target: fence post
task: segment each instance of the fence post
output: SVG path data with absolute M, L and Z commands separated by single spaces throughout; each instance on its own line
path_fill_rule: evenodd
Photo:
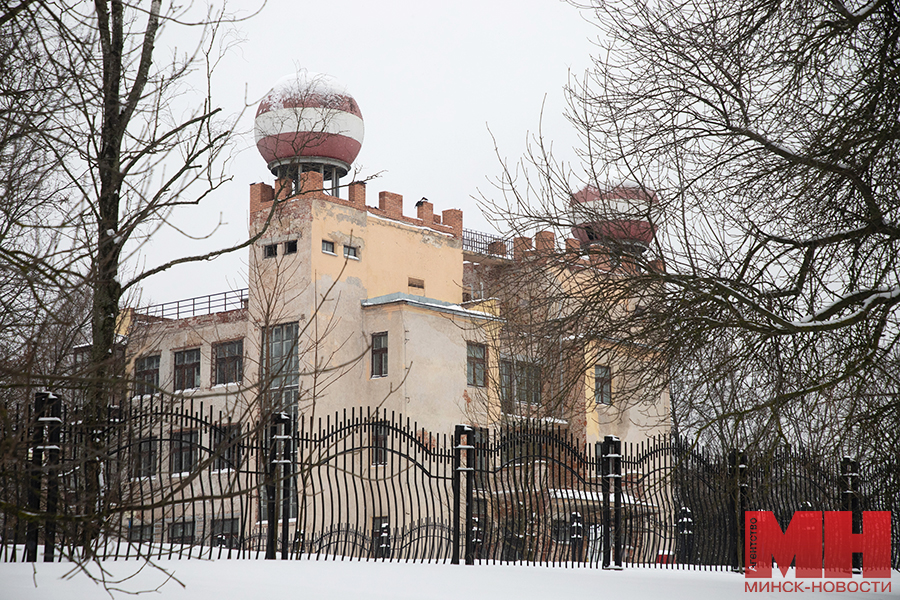
M 743 451 L 733 450 L 729 453 L 728 465 L 730 481 L 735 485 L 729 501 L 730 507 L 732 537 L 734 544 L 732 551 L 732 568 L 736 571 L 743 571 L 743 558 L 745 543 L 745 524 L 744 516 L 748 508 L 748 496 L 749 492 L 747 455 Z
M 576 563 L 581 562 L 583 557 L 584 527 L 582 515 L 578 512 L 572 512 L 570 519 L 570 555 L 571 562 Z
M 461 490 L 460 479 L 461 457 L 461 439 L 465 426 L 463 425 L 457 425 L 454 430 L 453 439 L 452 485 L 453 497 L 453 524 L 452 528 L 453 544 L 451 564 L 459 564 L 460 552 L 460 495 Z
M 474 565 L 474 541 L 473 530 L 474 526 L 473 517 L 473 496 L 475 472 L 475 461 L 474 428 L 466 426 L 465 430 L 466 440 L 465 448 L 466 452 L 466 497 L 465 519 L 466 523 L 465 530 L 466 534 L 465 543 L 465 563 L 468 565 Z
M 694 534 L 693 530 L 694 522 L 691 509 L 682 506 L 679 512 L 677 524 L 678 534 L 678 545 L 677 559 L 679 564 L 688 564 L 692 562 L 693 554 Z
M 47 395 L 46 415 L 38 418 L 47 424 L 47 440 L 46 449 L 48 454 L 47 467 L 47 490 L 46 511 L 50 518 L 45 521 L 45 539 L 44 562 L 53 562 L 55 551 L 56 521 L 55 519 L 58 508 L 59 490 L 59 472 L 62 417 L 60 398 L 51 393 Z
M 282 471 L 281 475 L 282 505 L 281 560 L 288 560 L 290 551 L 289 544 L 290 537 L 289 528 L 289 521 L 291 517 L 291 512 L 293 487 L 293 462 L 292 455 L 293 451 L 292 444 L 293 434 L 291 424 L 291 419 L 287 414 L 282 412 L 278 415 L 282 428 L 280 439 L 282 443 Z
M 277 507 L 276 496 L 276 481 L 277 473 L 275 464 L 277 459 L 275 438 L 277 434 L 276 418 L 273 413 L 269 425 L 268 448 L 265 447 L 265 440 L 263 450 L 266 454 L 265 480 L 267 515 L 267 532 L 265 560 L 274 560 L 276 556 L 276 545 L 277 541 L 276 530 L 277 524 L 276 511 Z
M 840 479 L 841 507 L 843 511 L 850 511 L 852 515 L 852 532 L 856 534 L 861 533 L 862 523 L 862 515 L 860 509 L 858 491 L 859 463 L 844 455 L 841 461 L 841 475 Z M 854 552 L 852 560 L 852 568 L 854 573 L 860 573 L 862 568 L 861 554 Z
M 603 500 L 602 518 L 603 522 L 603 569 L 622 568 L 622 515 L 621 494 L 622 490 L 621 471 L 621 440 L 615 436 L 608 435 L 604 437 L 601 447 L 601 481 Z M 612 516 L 610 509 L 610 490 L 613 496 L 613 505 Z M 610 529 L 614 530 L 611 541 L 610 537 Z
M 29 515 L 26 528 L 25 547 L 25 562 L 36 562 L 37 558 L 38 534 L 38 524 L 37 515 L 40 511 L 41 490 L 44 440 L 44 423 L 43 418 L 49 394 L 42 392 L 37 392 L 34 397 L 31 447 L 32 455 L 28 483 L 27 503 Z

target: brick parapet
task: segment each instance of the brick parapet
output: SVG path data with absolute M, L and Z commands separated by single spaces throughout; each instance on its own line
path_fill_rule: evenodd
M 260 211 L 270 211 L 274 199 L 278 196 L 277 189 L 282 189 L 282 197 L 278 200 L 291 202 L 295 199 L 319 199 L 339 205 L 366 211 L 371 214 L 401 223 L 427 228 L 462 240 L 462 211 L 457 209 L 444 210 L 442 215 L 434 215 L 433 206 L 429 201 L 417 208 L 418 218 L 409 217 L 402 215 L 402 195 L 390 192 L 379 192 L 379 207 L 365 206 L 366 188 L 364 182 L 352 182 L 349 187 L 348 199 L 338 198 L 325 193 L 321 174 L 315 171 L 302 173 L 299 187 L 302 192 L 292 197 L 285 190 L 293 190 L 290 180 L 277 180 L 275 188 L 264 183 L 251 184 L 250 204 L 251 222 L 256 222 L 261 218 Z

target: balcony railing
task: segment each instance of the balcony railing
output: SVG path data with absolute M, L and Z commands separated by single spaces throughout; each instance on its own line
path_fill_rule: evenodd
M 168 319 L 181 319 L 243 308 L 247 306 L 248 289 L 244 288 L 198 297 L 169 302 L 150 306 L 144 309 L 138 309 L 139 314 Z
M 467 229 L 463 229 L 463 251 L 509 259 L 512 259 L 512 244 L 510 240 L 484 233 Z

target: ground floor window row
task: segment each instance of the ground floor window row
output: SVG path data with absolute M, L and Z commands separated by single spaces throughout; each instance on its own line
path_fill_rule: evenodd
M 127 526 L 127 532 L 126 537 L 129 542 L 138 543 L 166 542 L 174 544 L 198 544 L 229 548 L 239 548 L 241 541 L 241 523 L 238 517 L 212 519 L 208 521 L 196 521 L 190 518 L 173 520 L 165 523 L 150 523 L 130 522 Z

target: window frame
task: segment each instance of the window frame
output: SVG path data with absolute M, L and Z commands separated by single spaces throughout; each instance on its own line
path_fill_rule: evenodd
M 323 253 L 336 256 L 335 249 L 335 243 L 332 241 L 322 239 L 322 251 Z
M 134 449 L 132 453 L 132 466 L 131 475 L 134 479 L 153 477 L 157 474 L 157 468 L 159 460 L 159 440 L 154 437 L 148 437 L 137 440 L 134 445 Z
M 265 259 L 276 258 L 278 255 L 277 248 L 278 250 L 278 246 L 277 242 L 272 244 L 267 244 L 263 246 L 263 258 Z
M 388 332 L 380 332 L 371 334 L 371 372 L 370 379 L 387 377 L 388 373 Z
M 517 407 L 524 406 L 533 409 L 541 406 L 543 393 L 541 376 L 542 370 L 539 364 L 513 359 L 500 359 L 499 372 L 500 386 L 499 393 L 501 404 L 501 409 L 508 414 L 515 414 Z
M 353 260 L 360 260 L 359 253 L 359 247 L 345 244 L 343 246 L 343 253 L 344 257 Z
M 135 395 L 152 395 L 159 391 L 159 381 L 161 358 L 161 354 L 150 354 L 138 357 L 135 361 L 134 371 Z M 147 362 L 152 364 L 155 360 L 155 364 L 148 366 Z
M 467 341 L 467 386 L 483 388 L 487 386 L 488 381 L 487 374 L 487 348 L 485 344 Z M 481 356 L 479 357 L 473 354 L 473 350 L 481 350 Z
M 612 406 L 612 373 L 610 365 L 598 364 L 594 366 L 594 401 L 596 406 Z
M 214 470 L 219 471 L 238 470 L 241 464 L 242 452 L 241 444 L 242 428 L 240 423 L 229 423 L 213 427 L 212 434 L 213 447 L 215 454 L 213 465 Z
M 296 254 L 298 251 L 298 240 L 289 240 L 284 242 L 283 254 L 286 255 Z
M 195 520 L 182 519 L 169 523 L 168 532 L 168 540 L 170 544 L 193 545 L 196 531 Z M 180 535 L 176 535 L 175 530 L 181 528 Z
M 148 524 L 137 524 L 131 523 L 128 528 L 127 539 L 129 543 L 152 543 L 154 538 L 154 526 L 152 523 Z
M 200 371 L 202 359 L 201 349 L 198 347 L 176 351 L 174 352 L 173 363 L 173 390 L 176 392 L 197 389 L 201 387 L 201 375 Z M 196 362 L 186 362 L 189 356 L 192 357 L 196 356 Z M 188 386 L 188 374 L 189 370 L 193 385 Z
M 263 334 L 263 367 L 264 383 L 271 410 L 292 410 L 296 405 L 299 394 L 299 323 L 295 321 L 271 326 Z
M 241 542 L 241 525 L 239 517 L 231 517 L 217 518 L 213 517 L 210 523 L 210 546 L 232 549 L 236 549 L 240 548 Z M 217 538 L 221 538 L 222 543 L 220 544 Z
M 169 444 L 169 472 L 173 475 L 189 473 L 199 464 L 199 431 L 195 429 L 186 429 L 184 430 L 172 432 L 172 437 Z
M 389 424 L 385 421 L 378 421 L 371 423 L 371 451 L 370 460 L 372 466 L 384 466 L 388 464 L 388 450 Z
M 225 385 L 231 383 L 241 383 L 243 379 L 243 338 L 236 340 L 232 340 L 213 344 L 212 349 L 212 370 L 211 379 L 212 385 Z M 227 354 L 229 347 L 233 347 L 233 353 Z M 236 378 L 230 379 L 226 376 L 231 373 Z

